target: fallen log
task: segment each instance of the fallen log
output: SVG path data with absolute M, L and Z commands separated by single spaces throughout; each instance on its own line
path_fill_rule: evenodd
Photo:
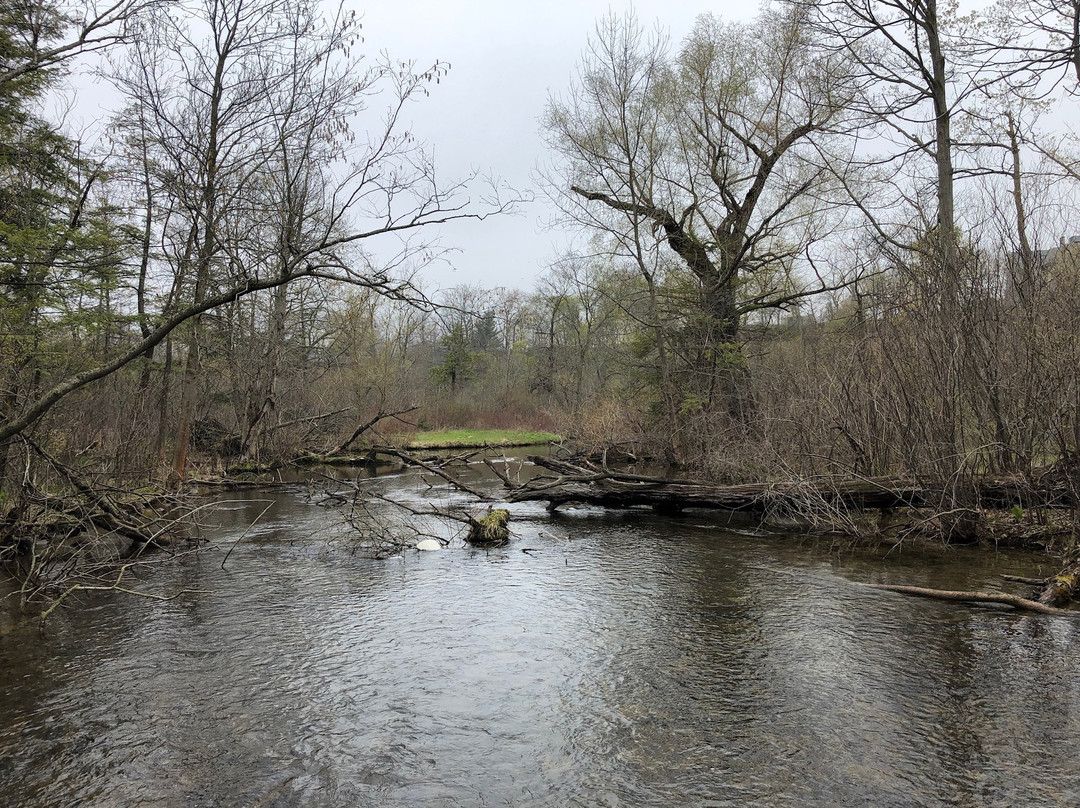
M 971 591 L 940 590 L 914 586 L 864 583 L 869 588 L 894 592 L 914 596 L 947 601 L 973 603 L 989 603 L 1007 605 L 1019 610 L 1062 616 L 1080 617 L 1080 612 L 1061 608 L 1007 593 L 994 593 Z
M 687 508 L 696 508 L 768 514 L 804 515 L 808 512 L 834 509 L 855 510 L 938 507 L 948 500 L 945 486 L 889 477 L 849 479 L 827 478 L 731 485 L 723 485 L 697 480 L 646 476 L 530 455 L 529 462 L 558 474 L 554 477 L 536 477 L 508 494 L 509 501 L 546 501 L 551 511 L 567 503 L 581 503 L 613 508 L 650 507 L 662 511 L 677 512 Z M 974 484 L 971 494 L 972 507 L 1029 507 L 1033 502 L 1045 507 L 1074 507 L 1074 503 L 1056 491 L 1044 492 L 1016 481 L 991 480 Z
M 1031 585 L 1044 586 L 1053 579 L 1050 578 L 1038 578 L 1026 576 L 1021 576 L 1006 574 L 1002 574 L 1001 578 L 1006 581 Z
M 805 482 L 720 485 L 701 481 L 660 478 L 581 466 L 564 461 L 532 456 L 528 460 L 537 465 L 556 472 L 560 476 L 535 478 L 507 495 L 510 502 L 547 501 L 552 511 L 564 504 L 574 502 L 617 508 L 646 506 L 665 511 L 677 511 L 687 508 L 695 508 L 762 513 L 788 510 L 801 512 L 811 503 L 860 509 L 875 508 L 918 507 L 928 503 L 933 494 L 923 487 L 895 479 L 872 479 L 831 482 L 817 486 Z

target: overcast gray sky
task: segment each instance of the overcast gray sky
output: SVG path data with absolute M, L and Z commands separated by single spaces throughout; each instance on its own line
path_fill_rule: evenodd
M 535 168 L 546 159 L 537 123 L 548 97 L 568 87 L 597 19 L 613 11 L 619 15 L 632 8 L 642 22 L 651 25 L 658 20 L 676 44 L 688 33 L 696 16 L 708 10 L 727 19 L 748 19 L 759 8 L 756 0 L 736 0 L 711 4 L 698 0 L 638 0 L 634 3 L 602 0 L 530 0 L 526 2 L 427 0 L 377 0 L 357 9 L 363 16 L 364 47 L 375 52 L 386 50 L 396 60 L 415 60 L 419 66 L 438 60 L 451 63 L 450 74 L 432 89 L 431 97 L 409 107 L 408 128 L 434 147 L 437 165 L 443 176 L 461 176 L 473 168 L 495 174 L 519 189 L 531 189 Z M 444 230 L 441 246 L 457 248 L 449 257 L 454 267 L 432 267 L 424 273 L 431 286 L 448 287 L 463 284 L 516 287 L 527 291 L 566 241 L 566 234 L 544 230 L 545 206 L 540 200 L 522 209 L 524 215 L 464 224 Z

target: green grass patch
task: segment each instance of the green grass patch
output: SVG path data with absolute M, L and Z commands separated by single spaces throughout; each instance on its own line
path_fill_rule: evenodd
M 535 431 L 506 430 L 457 429 L 441 431 L 417 432 L 406 444 L 406 448 L 412 449 L 476 448 L 489 445 L 496 446 L 524 446 L 541 444 L 561 438 L 554 433 Z

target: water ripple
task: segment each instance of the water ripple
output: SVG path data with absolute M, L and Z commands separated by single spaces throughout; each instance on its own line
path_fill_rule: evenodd
M 537 507 L 515 508 L 515 538 L 509 547 L 489 553 L 461 547 L 379 563 L 350 552 L 346 539 L 326 544 L 334 515 L 286 492 L 220 570 L 221 556 L 266 504 L 235 496 L 218 513 L 214 547 L 190 562 L 160 569 L 144 583 L 165 592 L 199 589 L 164 604 L 101 595 L 86 612 L 57 621 L 43 642 L 30 626 L 17 626 L 0 638 L 5 675 L 0 691 L 0 769 L 8 801 L 21 806 L 83 805 L 250 806 L 667 805 L 735 806 L 1080 805 L 1080 769 L 1068 752 L 1078 732 L 1080 681 L 1075 623 L 916 600 L 857 586 L 851 581 L 884 580 L 978 588 L 991 584 L 999 571 L 1022 572 L 1028 558 L 970 553 L 888 556 L 836 552 L 785 537 L 720 531 L 709 522 L 583 511 L 554 517 Z M 420 498 L 414 477 L 379 480 L 394 496 Z

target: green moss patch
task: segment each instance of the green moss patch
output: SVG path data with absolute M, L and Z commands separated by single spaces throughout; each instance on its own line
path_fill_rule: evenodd
M 511 447 L 541 444 L 559 440 L 559 436 L 553 433 L 536 431 L 505 430 L 457 429 L 451 430 L 424 432 L 417 433 L 404 447 L 408 449 L 430 449 L 481 448 L 487 446 Z

